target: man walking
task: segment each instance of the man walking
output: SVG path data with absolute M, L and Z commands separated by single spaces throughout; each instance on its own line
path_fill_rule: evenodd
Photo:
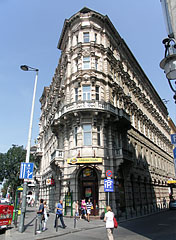
M 39 209 L 37 213 L 37 215 L 39 223 L 39 231 L 37 231 L 37 233 L 41 233 L 42 231 L 42 222 L 44 214 L 44 208 L 43 199 L 40 199 L 40 204 Z
M 63 202 L 61 199 L 57 206 L 56 211 L 55 226 L 54 226 L 56 229 L 57 219 L 57 217 L 58 219 L 59 217 L 61 222 L 62 228 L 66 228 L 66 226 L 63 219 Z

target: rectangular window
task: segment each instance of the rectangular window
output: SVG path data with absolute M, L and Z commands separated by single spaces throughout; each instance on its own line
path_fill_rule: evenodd
M 83 69 L 90 69 L 90 57 L 83 57 Z
M 95 43 L 97 43 L 97 33 L 95 33 Z
M 78 44 L 78 35 L 76 35 L 76 44 Z
M 96 86 L 96 100 L 99 100 L 99 86 Z
M 85 32 L 84 34 L 83 32 L 83 41 L 84 43 L 88 43 L 90 41 L 89 36 L 89 32 Z
M 75 88 L 75 101 L 78 101 L 78 88 Z
M 90 85 L 86 85 L 88 86 L 83 86 L 83 98 L 84 102 L 86 100 L 91 100 L 91 89 Z
M 74 132 L 75 144 L 76 147 L 77 145 L 77 127 L 75 127 Z
M 97 126 L 97 145 L 100 146 L 101 145 L 100 142 L 100 126 Z
M 98 59 L 95 59 L 95 69 L 98 70 Z
M 91 133 L 91 129 L 92 131 L 91 126 L 91 124 L 85 124 L 84 126 L 83 124 L 83 129 L 84 141 L 84 145 L 90 146 L 91 144 L 92 146 Z
M 78 59 L 75 60 L 76 71 L 78 71 Z

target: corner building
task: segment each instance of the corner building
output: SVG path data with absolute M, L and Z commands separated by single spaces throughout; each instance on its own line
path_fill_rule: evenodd
M 161 207 L 163 197 L 169 200 L 167 180 L 174 177 L 174 166 L 172 152 L 172 146 L 170 142 L 170 129 L 168 123 L 168 113 L 166 107 L 128 47 L 111 22 L 109 18 L 87 8 L 84 8 L 70 18 L 65 20 L 58 46 L 61 51 L 60 59 L 50 86 L 45 88 L 40 100 L 41 104 L 40 131 L 38 139 L 38 155 L 41 159 L 40 164 L 40 197 L 46 199 L 50 208 L 54 210 L 59 199 L 66 201 L 66 195 L 72 194 L 72 201 L 91 198 L 94 205 L 93 215 L 100 215 L 108 202 L 108 195 L 104 190 L 104 179 L 106 179 L 106 171 L 111 169 L 114 182 L 114 192 L 109 193 L 109 201 L 114 211 L 119 217 L 132 216 L 139 213 L 144 214 L 155 210 Z M 68 200 L 65 211 L 67 215 L 72 214 L 71 205 Z M 54 185 L 47 184 L 49 179 L 54 179 Z

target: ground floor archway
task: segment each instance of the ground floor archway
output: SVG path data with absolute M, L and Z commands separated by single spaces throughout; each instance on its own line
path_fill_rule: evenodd
M 92 213 L 93 215 L 97 215 L 99 214 L 98 207 L 98 198 L 99 194 L 98 181 L 97 173 L 96 173 L 95 169 L 88 167 L 84 167 L 80 172 L 78 176 L 78 194 L 79 200 L 84 199 L 86 200 L 86 203 L 90 197 L 92 204 L 93 202 L 93 208 Z

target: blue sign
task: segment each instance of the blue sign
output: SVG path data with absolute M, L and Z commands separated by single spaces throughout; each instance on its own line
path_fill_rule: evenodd
M 176 146 L 173 150 L 174 159 L 176 159 Z
M 20 179 L 32 179 L 33 175 L 33 173 L 34 163 L 21 163 L 20 174 Z
M 114 179 L 104 179 L 104 192 L 114 192 Z
M 171 134 L 171 142 L 172 144 L 176 144 L 176 134 Z

